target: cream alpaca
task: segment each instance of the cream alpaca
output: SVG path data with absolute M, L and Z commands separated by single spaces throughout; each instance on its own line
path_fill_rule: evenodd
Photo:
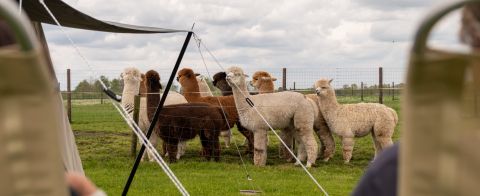
M 332 132 L 340 136 L 342 140 L 343 154 L 344 162 L 347 163 L 351 160 L 354 143 L 354 138 L 366 136 L 367 134 L 371 133 L 374 142 L 375 154 L 376 155 L 386 147 L 391 146 L 393 143 L 391 138 L 394 132 L 394 129 L 398 120 L 398 116 L 394 110 L 381 104 L 373 103 L 344 104 L 342 105 L 337 102 L 335 92 L 330 84 L 332 80 L 320 79 L 315 84 L 316 91 L 319 99 L 319 106 L 324 117 Z
M 210 89 L 206 80 L 203 76 L 199 74 L 195 74 L 196 76 L 196 80 L 197 80 L 200 92 L 200 96 L 205 97 L 209 96 L 213 96 L 213 94 Z M 229 148 L 231 136 L 231 132 L 230 130 L 220 131 L 220 136 L 224 138 L 225 145 L 228 149 Z
M 328 161 L 334 155 L 335 147 L 335 143 L 332 135 L 324 119 L 322 114 L 319 109 L 318 103 L 318 99 L 316 94 L 309 94 L 305 96 L 309 99 L 315 114 L 314 129 L 321 142 L 321 152 L 323 156 L 323 161 Z M 253 74 L 250 84 L 256 88 L 260 94 L 266 93 L 270 93 L 274 92 L 275 87 L 273 82 L 277 79 L 273 77 L 268 72 L 262 71 L 258 71 Z M 293 147 L 293 138 L 292 131 L 286 130 L 281 130 L 280 135 L 281 139 L 291 148 Z M 280 158 L 285 158 L 290 161 L 293 158 L 288 152 L 280 142 L 279 147 L 279 152 Z
M 307 158 L 307 167 L 311 167 L 316 161 L 318 150 L 318 146 L 313 134 L 314 115 L 309 101 L 304 95 L 294 92 L 284 92 L 265 94 L 254 95 L 254 96 L 249 95 L 245 82 L 245 75 L 240 67 L 230 67 L 227 72 L 227 80 L 232 88 L 235 102 L 242 125 L 254 132 L 254 164 L 262 166 L 266 164 L 267 152 L 267 132 L 269 128 L 253 107 L 247 101 L 247 99 L 251 100 L 260 113 L 264 116 L 267 122 L 275 129 L 288 129 L 293 131 L 295 137 L 299 142 L 299 159 L 303 161 Z

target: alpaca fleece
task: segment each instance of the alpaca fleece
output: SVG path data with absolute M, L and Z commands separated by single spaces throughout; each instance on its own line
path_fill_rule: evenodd
M 249 142 L 247 152 L 250 152 L 253 148 L 253 133 L 242 126 L 239 122 L 239 118 L 237 110 L 233 96 L 221 96 L 215 97 L 209 96 L 205 97 L 201 97 L 199 93 L 199 86 L 194 73 L 192 69 L 184 68 L 178 72 L 178 76 L 177 79 L 181 85 L 183 90 L 184 95 L 188 102 L 192 103 L 201 102 L 207 103 L 223 108 L 228 117 L 228 123 L 232 128 L 234 124 L 237 124 L 237 129 L 246 137 Z
M 175 162 L 176 160 L 177 147 L 179 142 L 192 139 L 199 135 L 206 159 L 209 160 L 213 157 L 216 162 L 220 159 L 220 149 L 218 137 L 221 130 L 226 129 L 227 125 L 221 109 L 218 108 L 206 103 L 187 103 L 185 104 L 180 104 L 165 106 L 160 113 L 155 129 L 156 134 L 165 142 L 170 162 Z M 148 96 L 147 94 L 148 116 L 151 120 L 153 118 L 156 106 L 160 103 L 160 97 L 154 94 L 160 92 L 159 74 L 152 70 L 146 73 L 146 81 Z
M 256 111 L 247 101 L 249 99 L 253 102 L 258 111 L 263 115 L 268 123 L 275 129 L 281 129 L 292 130 L 294 136 L 299 142 L 299 159 L 302 161 L 307 158 L 307 167 L 311 167 L 316 161 L 318 150 L 318 146 L 313 134 L 314 113 L 310 102 L 304 95 L 294 92 L 285 92 L 262 94 L 252 96 L 248 94 L 247 88 L 245 82 L 245 75 L 240 67 L 231 67 L 228 70 L 226 79 L 232 88 L 235 101 L 242 124 L 249 130 L 253 130 L 255 139 L 254 164 L 262 166 L 266 164 L 267 152 L 267 131 L 271 129 L 263 120 Z
M 252 81 L 249 83 L 257 89 L 259 94 L 269 93 L 273 93 L 275 89 L 274 84 L 273 82 L 277 80 L 277 79 L 271 76 L 268 72 L 262 71 L 258 71 L 254 73 L 252 77 Z
M 381 104 L 373 103 L 344 104 L 342 105 L 337 102 L 335 92 L 330 84 L 332 80 L 321 79 L 316 82 L 315 86 L 321 111 L 326 121 L 332 132 L 340 136 L 342 140 L 343 156 L 345 163 L 349 162 L 351 158 L 354 145 L 354 137 L 362 137 L 371 134 L 373 138 L 375 150 L 375 157 L 383 149 L 392 145 L 393 143 L 391 138 L 394 132 L 394 129 L 398 121 L 398 116 L 394 110 Z

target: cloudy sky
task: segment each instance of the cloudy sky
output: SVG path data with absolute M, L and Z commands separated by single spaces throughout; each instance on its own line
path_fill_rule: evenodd
M 224 66 L 239 65 L 250 71 L 261 70 L 278 70 L 282 67 L 292 70 L 299 70 L 303 72 L 327 70 L 340 67 L 347 69 L 382 66 L 386 68 L 405 69 L 409 48 L 416 28 L 421 20 L 434 8 L 442 4 L 443 0 L 297 0 L 293 1 L 281 0 L 253 0 L 231 1 L 205 0 L 143 0 L 129 1 L 107 0 L 64 0 L 77 9 L 100 19 L 131 24 L 180 29 L 189 29 L 195 21 L 195 31 Z M 69 29 L 66 31 L 79 46 L 81 52 L 99 74 L 117 76 L 126 66 L 135 66 L 145 71 L 153 68 L 162 72 L 172 68 L 186 34 L 168 34 L 146 35 L 118 34 Z M 69 43 L 58 27 L 47 25 L 46 33 L 54 63 L 59 73 L 67 68 L 78 69 L 85 75 L 89 75 L 85 64 Z M 441 47 L 456 48 L 459 16 L 457 12 L 438 26 L 430 43 Z M 204 73 L 205 68 L 195 45 L 192 41 L 182 64 Z M 207 66 L 213 70 L 221 69 L 210 59 L 206 58 Z

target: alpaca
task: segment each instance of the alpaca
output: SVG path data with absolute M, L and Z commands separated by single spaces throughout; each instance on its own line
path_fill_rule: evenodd
M 335 147 L 335 143 L 332 135 L 319 109 L 318 103 L 318 99 L 316 94 L 310 94 L 306 95 L 310 102 L 314 111 L 315 118 L 314 125 L 314 130 L 319 138 L 321 142 L 321 151 L 322 157 L 325 162 L 329 160 L 334 154 Z M 260 94 L 269 93 L 273 93 L 275 90 L 274 81 L 276 81 L 276 78 L 272 77 L 270 73 L 263 71 L 258 71 L 253 74 L 250 84 L 256 88 Z M 293 147 L 293 138 L 292 131 L 288 130 L 282 130 L 279 135 L 282 140 L 292 149 Z M 289 161 L 293 159 L 286 149 L 285 146 L 280 143 L 279 146 L 279 152 L 280 158 L 284 158 Z
M 246 137 L 248 141 L 248 146 L 247 153 L 251 152 L 253 148 L 253 133 L 245 128 L 239 123 L 239 119 L 233 96 L 222 96 L 212 97 L 214 96 L 201 97 L 199 94 L 199 86 L 194 74 L 193 70 L 188 68 L 184 68 L 178 72 L 177 76 L 177 80 L 181 84 L 183 91 L 185 97 L 189 103 L 196 102 L 203 102 L 218 106 L 223 108 L 225 112 L 228 117 L 228 124 L 232 127 L 236 123 L 238 131 Z
M 140 85 L 141 79 L 141 73 L 138 69 L 131 67 L 129 68 L 125 68 L 123 72 L 121 73 L 120 77 L 123 79 L 124 83 L 124 88 L 123 88 L 121 104 L 125 109 L 129 115 L 133 118 L 134 102 L 134 97 L 139 94 Z
M 194 74 L 196 75 L 196 79 L 198 83 L 199 86 L 200 96 L 205 97 L 209 96 L 213 96 L 213 94 L 210 89 L 206 80 L 205 77 L 199 74 Z M 231 137 L 231 131 L 229 130 L 225 130 L 220 133 L 220 137 L 221 135 L 224 139 L 225 145 L 228 149 L 229 148 Z
M 226 73 L 224 72 L 218 72 L 213 76 L 213 80 L 212 82 L 214 86 L 221 90 L 223 96 L 233 95 L 232 90 L 232 89 L 228 84 L 228 83 L 225 78 L 226 78 Z
M 344 162 L 348 164 L 351 158 L 354 145 L 354 138 L 366 136 L 367 134 L 371 133 L 374 142 L 375 152 L 376 157 L 383 149 L 392 145 L 393 143 L 391 138 L 394 132 L 394 129 L 398 121 L 397 113 L 392 109 L 384 105 L 375 103 L 341 104 L 338 103 L 336 97 L 335 92 L 331 85 L 331 80 L 322 79 L 315 82 L 315 87 L 321 111 L 326 121 L 332 132 L 340 136 L 342 140 L 343 154 Z
M 273 93 L 275 89 L 274 84 L 273 82 L 277 80 L 276 78 L 271 76 L 268 72 L 262 71 L 258 71 L 254 73 L 252 77 L 252 81 L 250 81 L 250 84 L 257 89 L 259 94 L 269 93 Z
M 313 133 L 314 113 L 310 103 L 304 95 L 296 92 L 283 92 L 255 95 L 251 96 L 247 91 L 245 80 L 246 76 L 241 68 L 237 67 L 230 67 L 226 78 L 233 91 L 233 94 L 242 125 L 254 132 L 254 164 L 262 166 L 266 165 L 267 151 L 267 132 L 270 128 L 257 113 L 257 109 L 261 113 L 269 124 L 275 129 L 282 129 L 294 131 L 293 136 L 299 141 L 298 155 L 301 162 L 307 159 L 306 167 L 311 167 L 316 161 L 318 150 L 318 146 Z M 256 109 L 252 108 L 254 105 Z
M 150 125 L 150 121 L 147 114 L 147 103 L 146 98 L 147 94 L 146 83 L 146 78 L 144 74 L 141 74 L 141 81 L 139 85 L 140 105 L 139 116 L 139 120 L 138 124 L 140 129 L 145 133 L 146 133 Z M 172 91 L 168 95 L 165 101 L 164 106 L 169 105 L 187 103 L 186 99 L 180 94 Z M 186 148 L 186 142 L 180 142 L 178 148 L 177 157 L 175 158 L 180 159 L 185 152 Z M 152 135 L 149 139 L 153 146 L 156 147 L 158 142 L 156 135 Z M 144 155 L 147 153 L 149 161 L 154 162 L 153 155 L 148 152 L 145 152 L 141 160 L 144 161 L 146 156 Z M 162 145 L 162 149 L 161 154 L 168 156 L 166 153 L 165 147 L 166 146 Z M 124 86 L 131 86 L 132 83 L 126 83 L 124 79 Z M 130 99 L 130 97 L 125 97 L 126 95 L 124 93 L 122 101 L 124 98 Z M 127 96 L 131 96 L 129 93 Z M 162 95 L 160 93 L 160 98 Z M 161 84 L 160 87 L 161 89 Z M 133 100 L 132 103 L 133 105 Z
M 182 141 L 186 141 L 195 138 L 197 134 L 200 136 L 202 147 L 203 145 L 203 153 L 208 161 L 213 157 L 215 161 L 219 161 L 220 157 L 220 148 L 218 139 L 220 132 L 228 127 L 224 116 L 221 109 L 212 105 L 205 103 L 185 103 L 165 106 L 160 113 L 155 129 L 157 135 L 163 140 L 166 145 L 166 149 L 169 155 L 169 161 L 175 163 L 178 143 Z M 160 92 L 160 78 L 157 72 L 151 70 L 146 73 L 147 99 L 147 106 L 149 120 L 153 118 L 156 108 L 160 101 L 160 97 L 155 94 Z

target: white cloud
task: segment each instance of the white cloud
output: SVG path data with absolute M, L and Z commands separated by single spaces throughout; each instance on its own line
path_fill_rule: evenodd
M 181 29 L 189 29 L 195 21 L 195 31 L 203 40 L 224 66 L 235 64 L 250 70 L 268 69 L 280 71 L 281 67 L 309 72 L 331 67 L 376 67 L 380 65 L 387 67 L 405 67 L 407 61 L 409 48 L 418 24 L 432 6 L 436 5 L 439 1 L 396 0 L 392 1 L 374 0 L 305 0 L 289 1 L 247 0 L 241 1 L 191 0 L 184 1 L 172 0 L 145 0 L 129 1 L 107 0 L 65 0 L 72 6 L 94 17 L 101 19 L 132 24 Z M 85 57 L 103 74 L 115 76 L 126 66 L 136 66 L 143 70 L 153 69 L 162 70 L 169 70 L 174 63 L 186 34 L 168 34 L 146 35 L 117 34 L 68 29 L 68 33 L 79 46 Z M 47 25 L 46 32 L 54 62 L 57 68 L 63 69 L 66 65 L 79 69 L 86 66 L 69 45 L 68 41 L 57 27 Z M 451 17 L 446 24 L 438 28 L 433 35 L 432 45 L 447 46 L 457 42 L 458 17 Z M 182 64 L 198 70 L 205 70 L 193 39 Z M 220 70 L 210 57 L 206 62 L 211 69 Z

